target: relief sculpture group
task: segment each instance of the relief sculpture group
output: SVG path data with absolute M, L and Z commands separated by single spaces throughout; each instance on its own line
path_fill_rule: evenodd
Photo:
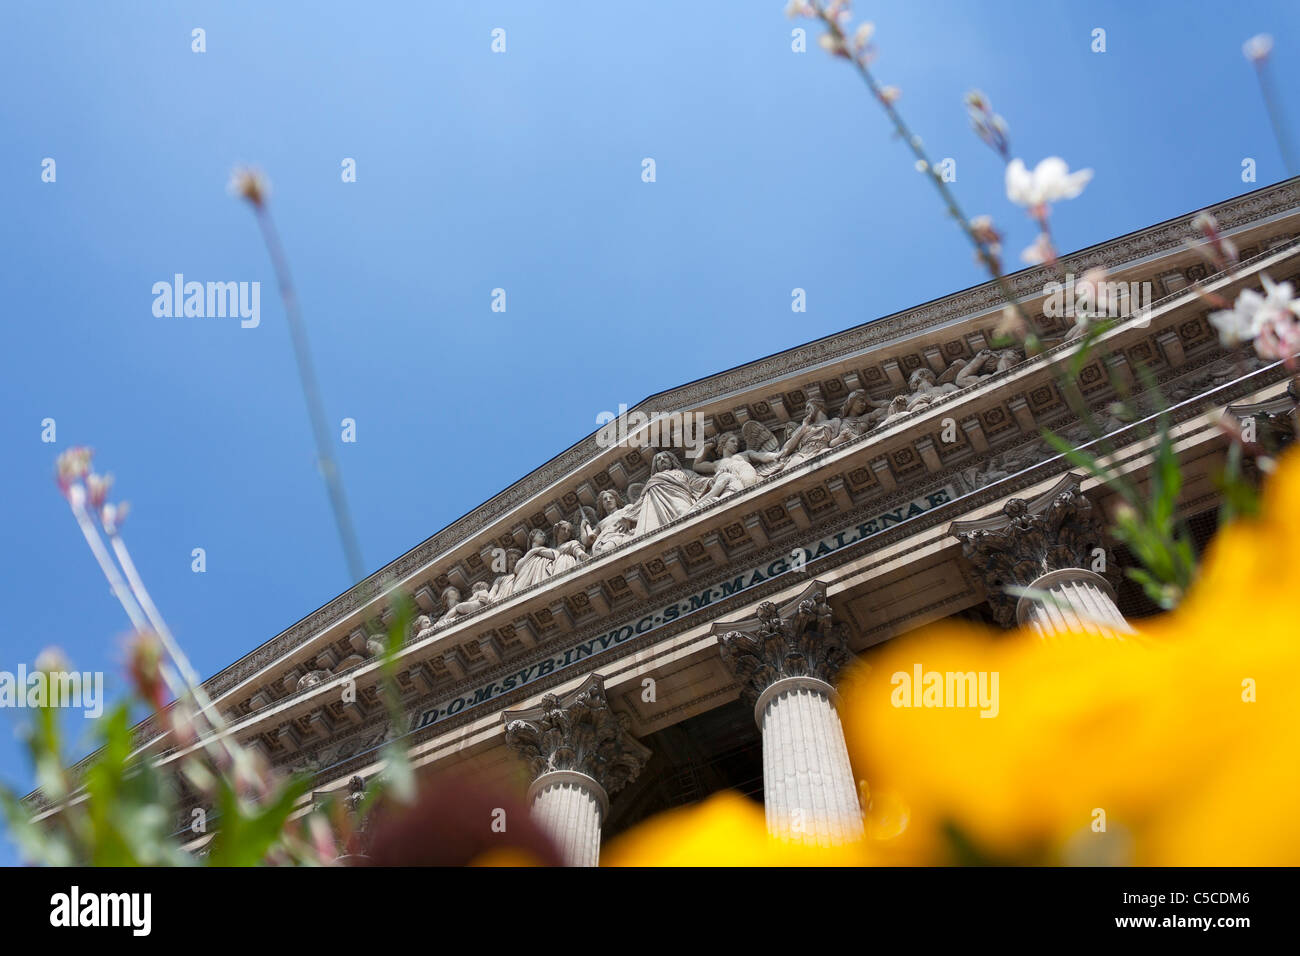
M 779 426 L 776 433 L 754 419 L 745 422 L 739 431 L 726 431 L 706 440 L 688 467 L 673 450 L 655 452 L 647 480 L 629 485 L 626 498 L 609 488 L 597 496 L 597 508 L 582 506 L 571 518 L 557 522 L 549 531 L 536 527 L 529 533 L 527 550 L 507 549 L 492 581 L 477 581 L 467 597 L 456 587 L 445 588 L 441 615 L 422 614 L 415 620 L 415 637 L 421 637 L 521 591 L 531 588 L 724 498 L 746 490 L 763 479 L 794 469 L 819 456 L 882 429 L 950 394 L 1010 369 L 1025 358 L 1018 349 L 982 349 L 967 359 L 954 359 L 940 375 L 923 366 L 910 374 L 906 390 L 890 398 L 872 399 L 863 388 L 850 392 L 832 418 L 823 399 L 809 398 L 800 421 Z

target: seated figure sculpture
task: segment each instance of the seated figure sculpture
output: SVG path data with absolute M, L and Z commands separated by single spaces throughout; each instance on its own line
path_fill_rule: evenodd
M 909 377 L 908 411 L 916 410 L 948 394 L 971 386 L 997 372 L 1004 371 L 1020 359 L 1017 349 L 1006 349 L 996 352 L 988 347 L 976 352 L 970 359 L 955 359 L 939 377 L 929 368 L 917 368 Z
M 829 447 L 834 448 L 859 438 L 880 424 L 888 415 L 892 399 L 871 399 L 864 389 L 857 389 L 849 393 L 839 413 L 841 426 L 837 435 L 829 441 Z
M 684 470 L 674 453 L 661 451 L 652 458 L 651 474 L 641 491 L 639 498 L 635 503 L 636 535 L 640 536 L 658 529 L 690 511 L 701 496 L 709 490 L 711 482 L 703 476 Z
M 758 482 L 760 475 L 755 466 L 776 461 L 780 454 L 775 451 L 741 450 L 741 438 L 734 432 L 728 431 L 707 442 L 692 465 L 697 473 L 713 477 L 708 489 L 696 502 L 694 507 L 699 507 L 710 502 L 745 489 Z M 716 460 L 711 457 L 716 447 Z
M 806 461 L 830 449 L 845 427 L 842 418 L 830 418 L 826 413 L 824 399 L 812 398 L 807 401 L 803 419 L 781 448 L 777 456 L 786 470 L 796 467 Z
M 588 560 L 590 556 L 582 542 L 573 537 L 573 524 L 566 520 L 561 520 L 553 528 L 556 544 L 555 550 L 556 555 L 547 572 L 548 577 L 561 574 Z
M 551 566 L 558 556 L 558 552 L 546 544 L 546 532 L 540 528 L 534 528 L 529 536 L 529 548 L 519 560 L 516 565 L 513 591 L 519 591 L 537 584 L 546 579 L 550 573 Z
M 505 572 L 495 578 L 488 592 L 488 600 L 492 602 L 498 602 L 508 597 L 513 589 L 516 576 L 515 572 L 517 564 L 523 553 L 518 548 L 510 548 L 505 551 Z
M 471 597 L 462 601 L 459 589 L 453 586 L 443 590 L 443 601 L 446 611 L 436 623 L 440 626 L 452 623 L 458 619 L 476 612 L 490 603 L 488 582 L 481 580 L 473 583 Z

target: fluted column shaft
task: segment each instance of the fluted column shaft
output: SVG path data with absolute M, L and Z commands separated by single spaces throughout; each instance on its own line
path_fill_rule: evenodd
M 792 677 L 776 681 L 760 696 L 754 711 L 762 736 L 765 812 L 769 832 L 783 838 L 818 846 L 839 845 L 862 837 L 863 831 L 860 808 L 842 726 L 836 708 L 837 694 L 831 685 L 815 677 Z
M 531 810 L 539 825 L 549 834 L 566 865 L 595 867 L 599 861 L 601 829 L 609 808 L 609 795 L 636 777 L 651 753 L 630 734 L 627 715 L 615 713 L 606 699 L 602 675 L 592 674 L 577 688 L 564 695 L 545 694 L 536 708 L 502 713 L 506 742 L 528 765 L 534 778 L 527 794 Z
M 741 682 L 741 698 L 752 704 L 762 739 L 766 822 L 770 833 L 780 838 L 820 846 L 840 845 L 863 836 L 861 812 L 832 682 L 851 658 L 844 636 L 844 626 L 834 621 L 823 582 L 814 581 L 801 593 L 779 607 L 768 601 L 759 606 L 754 617 L 734 624 L 714 626 L 723 660 Z
M 1030 584 L 1030 589 L 1046 592 L 1049 599 L 1022 597 L 1017 606 L 1018 624 L 1034 629 L 1044 639 L 1057 632 L 1091 633 L 1100 636 L 1111 637 L 1133 632 L 1115 602 L 1114 589 L 1100 574 L 1081 568 L 1066 568 L 1050 572 Z
M 537 822 L 551 837 L 565 864 L 571 866 L 598 866 L 602 825 L 608 810 L 608 798 L 603 788 L 593 779 L 585 774 L 571 771 L 553 771 L 542 775 L 532 785 L 529 792 L 532 813 Z

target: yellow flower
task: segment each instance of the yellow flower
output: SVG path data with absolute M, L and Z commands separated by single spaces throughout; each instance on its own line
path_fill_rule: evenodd
M 614 839 L 601 850 L 601 864 L 605 866 L 807 866 L 811 865 L 854 866 L 870 862 L 867 850 L 861 845 L 819 848 L 768 836 L 763 807 L 734 792 L 721 792 L 700 803 L 661 814 Z
M 958 860 L 973 849 L 976 859 L 1047 862 L 1106 861 L 1161 865 L 1295 864 L 1300 861 L 1300 824 L 1293 809 L 1300 801 L 1300 687 L 1295 595 L 1300 594 L 1300 451 L 1284 458 L 1266 490 L 1261 520 L 1225 527 L 1208 550 L 1200 578 L 1178 610 L 1142 623 L 1139 635 L 1122 640 L 1072 635 L 1045 642 L 1024 631 L 1006 636 L 948 624 L 887 644 L 845 684 L 846 727 L 856 772 L 904 794 L 911 811 L 911 824 L 899 840 L 915 860 L 937 862 Z M 895 707 L 893 674 L 911 672 L 918 663 L 925 672 L 998 674 L 997 717 L 983 718 L 976 707 Z

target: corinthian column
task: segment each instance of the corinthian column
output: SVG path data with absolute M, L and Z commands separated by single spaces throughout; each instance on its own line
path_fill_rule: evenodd
M 627 716 L 613 713 L 605 697 L 602 676 L 593 673 L 580 687 L 564 695 L 546 694 L 537 708 L 503 713 L 507 744 L 526 761 L 535 778 L 527 794 L 535 819 L 553 838 L 566 864 L 574 866 L 597 866 L 599 859 L 601 828 L 609 808 L 609 796 L 636 777 L 651 753 L 627 731 Z
M 1132 631 L 1116 605 L 1114 587 L 1100 571 L 1112 571 L 1104 545 L 1104 530 L 1098 510 L 1080 490 L 1080 476 L 1067 474 L 1050 490 L 1031 501 L 1015 498 L 1006 502 L 1000 514 L 984 519 L 952 523 L 948 531 L 962 541 L 963 553 L 983 579 L 989 603 L 998 622 L 1007 628 L 1017 624 L 1028 627 L 1043 637 L 1065 630 L 1115 637 Z M 1044 593 L 1042 597 L 1016 595 L 1007 588 L 1026 588 Z
M 722 658 L 741 683 L 742 699 L 751 704 L 761 732 L 764 769 L 764 799 L 768 831 L 777 837 L 814 845 L 836 845 L 860 838 L 863 832 L 860 807 L 837 707 L 838 697 L 832 683 L 850 657 L 840 625 L 833 623 L 831 610 L 825 599 L 825 584 L 813 581 L 807 590 L 780 608 L 768 601 L 759 606 L 755 619 L 731 625 L 718 637 Z

